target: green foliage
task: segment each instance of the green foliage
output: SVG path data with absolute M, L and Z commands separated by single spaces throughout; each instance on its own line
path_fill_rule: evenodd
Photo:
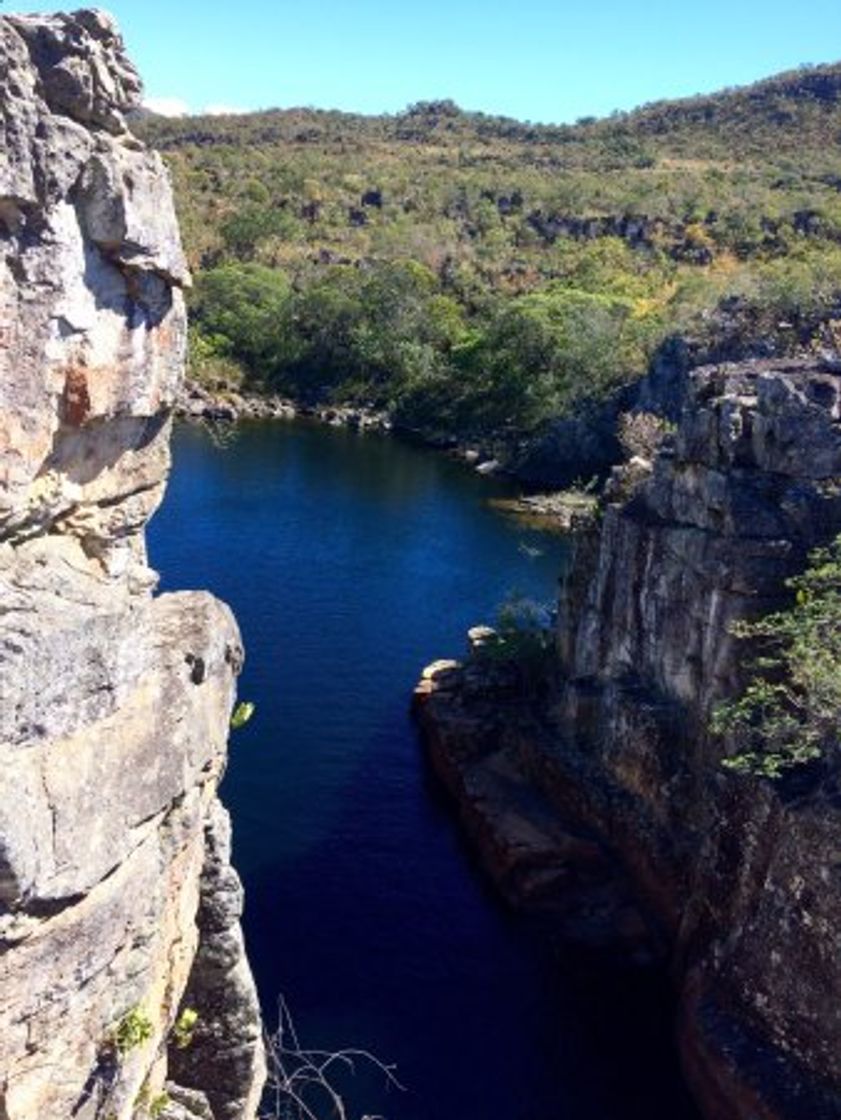
M 170 1103 L 171 1098 L 168 1092 L 164 1090 L 152 1096 L 148 1076 L 140 1088 L 134 1103 L 135 1114 L 146 1116 L 153 1120 L 157 1120 L 164 1112 Z
M 474 653 L 481 660 L 505 664 L 515 668 L 522 686 L 527 693 L 535 692 L 545 680 L 552 661 L 554 649 L 554 637 L 550 625 L 550 615 L 547 609 L 534 601 L 512 593 L 499 608 L 493 637 L 483 642 Z
M 502 305 L 474 349 L 471 362 L 480 380 L 480 406 L 488 411 L 491 425 L 507 423 L 527 429 L 549 417 L 564 413 L 570 404 L 586 394 L 596 396 L 644 367 L 646 356 L 643 321 L 634 318 L 632 308 L 626 300 L 552 285 L 541 292 L 522 296 Z
M 290 299 L 290 283 L 283 273 L 258 264 L 230 263 L 202 273 L 197 280 L 193 304 L 199 329 L 194 335 L 193 343 L 200 348 L 200 359 L 212 356 L 234 357 L 253 372 L 259 373 L 272 368 L 284 354 L 286 318 Z
M 250 721 L 254 714 L 256 706 L 253 702 L 245 701 L 238 703 L 231 717 L 230 726 L 232 730 L 238 730 Z M 195 1014 L 187 1009 L 183 1014 Z M 193 1024 L 195 1026 L 195 1019 Z
M 147 1042 L 152 1037 L 153 1026 L 149 1017 L 138 1005 L 127 1011 L 115 1028 L 112 1035 L 112 1042 L 119 1055 L 124 1056 Z
M 144 1115 L 153 1120 L 157 1120 L 164 1112 L 170 1103 L 171 1098 L 168 1092 L 164 1090 L 152 1096 L 148 1076 L 140 1089 L 134 1102 L 134 1109 L 136 1114 Z
M 191 365 L 222 377 L 221 360 L 240 362 L 250 381 L 270 384 L 297 395 L 371 401 L 390 408 L 406 423 L 448 420 L 453 427 L 492 430 L 508 427 L 527 429 L 563 411 L 584 394 L 596 395 L 643 368 L 648 354 L 650 319 L 625 298 L 564 288 L 556 283 L 536 293 L 496 302 L 470 324 L 460 303 L 442 290 L 439 280 L 426 266 L 414 261 L 383 262 L 366 271 L 337 269 L 298 293 L 282 274 L 254 264 L 220 266 L 201 277 L 195 297 L 196 326 L 191 337 Z
M 235 256 L 244 260 L 250 260 L 254 255 L 258 245 L 269 238 L 293 239 L 300 230 L 299 223 L 284 210 L 272 209 L 267 200 L 262 205 L 248 204 L 236 210 L 223 219 L 219 227 L 220 235 L 227 249 Z M 251 185 L 252 194 L 263 185 L 257 182 Z M 263 188 L 264 194 L 268 196 L 268 190 Z
M 712 722 L 713 733 L 732 737 L 738 752 L 722 763 L 728 770 L 778 779 L 787 769 L 811 760 L 838 746 L 841 729 L 841 536 L 829 547 L 812 552 L 806 572 L 787 581 L 795 599 L 790 607 L 753 622 L 743 622 L 733 627 L 733 633 L 759 646 L 760 656 L 752 663 L 752 677 L 741 696 L 716 708 Z
M 234 358 L 229 356 L 230 342 L 224 336 L 203 334 L 194 323 L 188 330 L 188 343 L 187 366 L 190 377 L 213 388 L 221 386 L 240 388 L 245 380 L 246 372 L 243 366 Z
M 150 1102 L 148 1110 L 151 1120 L 158 1120 L 166 1109 L 170 1103 L 170 1097 L 168 1091 L 163 1091 L 154 1097 Z
M 171 1036 L 174 1045 L 179 1049 L 186 1049 L 191 1045 L 199 1019 L 199 1013 L 193 1008 L 185 1007 L 181 1012 L 172 1029 Z
M 371 117 L 302 108 L 205 118 L 149 119 L 138 126 L 147 139 L 164 150 L 171 168 L 186 248 L 198 282 L 192 299 L 191 368 L 202 378 L 321 399 L 377 404 L 405 424 L 481 437 L 527 430 L 644 372 L 650 353 L 670 333 L 686 331 L 703 346 L 737 354 L 758 339 L 782 355 L 816 344 L 816 324 L 841 312 L 841 65 L 785 74 L 755 86 L 563 126 L 541 126 L 470 112 L 444 100 L 419 103 L 398 116 Z

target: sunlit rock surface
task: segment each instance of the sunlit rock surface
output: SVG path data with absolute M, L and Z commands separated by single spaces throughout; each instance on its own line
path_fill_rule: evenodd
M 238 927 L 239 909 L 228 906 L 227 928 L 201 922 L 215 889 L 238 892 L 215 790 L 225 765 L 228 723 L 243 650 L 231 611 L 204 592 L 153 596 L 156 577 L 146 563 L 144 527 L 163 495 L 169 463 L 169 419 L 183 372 L 186 325 L 182 289 L 188 278 L 163 163 L 127 131 L 124 113 L 139 103 L 140 83 L 110 16 L 86 10 L 71 15 L 0 17 L 0 809 L 0 1116 L 8 1120 L 139 1116 L 161 1094 L 168 1075 L 168 1037 L 189 984 L 192 1006 L 203 1001 L 199 967 L 223 937 L 228 957 L 195 1033 L 202 1057 L 183 1087 L 212 1093 L 213 1119 L 253 1116 L 262 1077 L 259 1013 Z M 125 1016 L 142 1021 L 146 1038 L 129 1049 L 116 1043 Z M 223 1038 L 214 1015 L 237 1025 L 238 1038 Z

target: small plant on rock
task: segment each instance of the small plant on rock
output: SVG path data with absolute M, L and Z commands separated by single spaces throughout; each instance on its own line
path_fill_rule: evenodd
M 172 1028 L 171 1037 L 174 1044 L 178 1049 L 186 1049 L 191 1045 L 199 1018 L 198 1012 L 194 1008 L 185 1007 L 181 1012 Z
M 617 426 L 617 437 L 627 459 L 636 457 L 649 461 L 653 460 L 665 438 L 675 430 L 675 425 L 652 412 L 624 412 L 619 416 Z
M 152 1096 L 148 1075 L 136 1097 L 134 1103 L 135 1115 L 139 1117 L 147 1117 L 151 1120 L 159 1120 L 169 1104 L 171 1098 L 166 1089 Z
M 231 730 L 238 730 L 250 721 L 255 711 L 255 705 L 253 702 L 243 701 L 237 705 L 232 715 L 230 723 Z
M 149 1017 L 139 1006 L 135 1006 L 126 1012 L 114 1030 L 112 1037 L 113 1044 L 118 1053 L 122 1056 L 141 1046 L 151 1038 L 153 1033 L 153 1026 Z
M 170 1102 L 169 1092 L 163 1091 L 153 1098 L 150 1103 L 148 1109 L 150 1120 L 158 1120 L 166 1109 Z
M 551 613 L 547 608 L 532 600 L 518 595 L 511 595 L 499 608 L 493 635 L 477 649 L 476 654 L 482 660 L 510 665 L 514 667 L 526 692 L 534 692 L 546 678 L 554 650 L 554 636 L 551 627 Z

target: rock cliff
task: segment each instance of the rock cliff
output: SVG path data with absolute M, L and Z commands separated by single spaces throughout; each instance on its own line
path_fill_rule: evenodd
M 478 662 L 433 668 L 418 689 L 417 708 L 434 763 L 461 803 L 463 816 L 497 878 L 515 901 L 550 906 L 569 935 L 661 954 L 672 972 L 679 1003 L 679 1035 L 686 1074 L 709 1120 L 837 1120 L 841 1115 L 841 810 L 838 758 L 828 758 L 777 783 L 734 775 L 720 766 L 724 746 L 706 730 L 712 705 L 741 687 L 744 652 L 728 630 L 732 620 L 756 616 L 785 602 L 784 578 L 803 568 L 809 549 L 841 532 L 841 375 L 832 363 L 758 361 L 697 369 L 688 375 L 678 430 L 623 495 L 617 487 L 600 523 L 577 536 L 560 596 L 554 660 L 539 687 L 524 692 L 510 672 Z
M 254 1115 L 263 1072 L 258 1006 L 239 931 L 240 887 L 228 861 L 228 822 L 215 793 L 225 765 L 227 729 L 242 652 L 236 624 L 227 607 L 201 592 L 153 596 L 156 580 L 145 559 L 144 526 L 162 498 L 168 467 L 169 419 L 183 371 L 185 323 L 182 289 L 188 278 L 162 161 L 129 133 L 123 114 L 139 102 L 140 83 L 111 19 L 98 11 L 0 19 L 0 754 L 0 1116 L 7 1120 L 199 1115 L 231 1120 Z M 172 1043 L 172 1028 L 185 1005 L 199 1012 L 192 1045 L 181 1053 Z M 180 1081 L 166 1089 L 170 1064 Z

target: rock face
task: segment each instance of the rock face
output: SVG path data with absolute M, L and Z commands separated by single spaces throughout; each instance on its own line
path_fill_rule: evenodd
M 483 807 L 471 794 L 478 770 L 503 752 L 552 816 L 544 833 L 589 840 L 615 871 L 607 905 L 591 890 L 583 899 L 586 912 L 611 922 L 611 907 L 627 927 L 628 914 L 616 905 L 627 891 L 647 929 L 649 945 L 665 955 L 674 978 L 680 1009 L 680 1039 L 686 1074 L 709 1120 L 815 1120 L 841 1117 L 841 880 L 837 855 L 841 838 L 838 760 L 832 757 L 776 783 L 732 775 L 720 766 L 724 746 L 706 731 L 711 707 L 741 687 L 743 653 L 728 624 L 783 604 L 785 577 L 803 568 L 809 549 L 841 533 L 841 375 L 832 363 L 757 362 L 698 369 L 687 378 L 686 405 L 676 434 L 623 500 L 618 485 L 600 526 L 578 537 L 560 597 L 555 662 L 541 693 L 500 699 L 499 681 L 483 679 L 475 665 L 421 686 L 418 707 L 432 755 L 471 820 Z M 560 844 L 540 857 L 562 891 L 551 899 L 566 919 L 582 901 L 581 881 L 600 864 Z M 500 828 L 484 849 L 490 861 L 509 836 Z
M 209 1092 L 213 1119 L 253 1116 L 262 1079 L 259 1011 L 238 928 L 238 884 L 231 868 L 216 788 L 225 765 L 227 729 L 242 652 L 236 625 L 227 607 L 202 592 L 152 596 L 157 577 L 147 566 L 143 526 L 160 502 L 168 469 L 169 418 L 182 376 L 186 325 L 181 287 L 188 281 L 167 179 L 159 158 L 127 132 L 123 114 L 139 100 L 140 83 L 109 16 L 85 10 L 69 15 L 0 18 L 0 708 L 0 1116 L 7 1120 L 146 1116 L 151 1108 L 165 1117 L 168 1039 L 188 991 L 198 1011 L 202 1061 L 183 1087 Z M 172 1115 L 205 1114 L 203 1094 L 173 1088 Z M 224 938 L 225 963 L 206 992 L 202 981 Z M 212 1039 L 221 1015 L 237 1036 Z M 203 918 L 221 908 L 225 923 Z

